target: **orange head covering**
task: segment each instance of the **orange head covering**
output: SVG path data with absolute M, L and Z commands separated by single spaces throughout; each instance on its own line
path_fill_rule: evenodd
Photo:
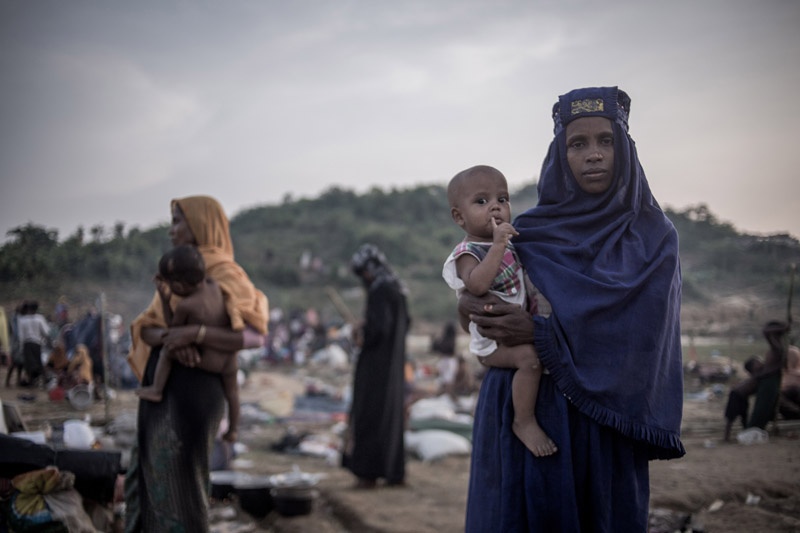
M 261 334 L 266 334 L 268 318 L 268 302 L 265 294 L 254 286 L 246 273 L 234 260 L 233 247 L 229 229 L 229 221 L 218 201 L 210 196 L 192 196 L 171 201 L 173 209 L 177 204 L 183 214 L 206 264 L 206 273 L 219 284 L 224 294 L 232 329 L 241 331 L 247 324 Z M 145 327 L 166 327 L 159 296 L 157 292 L 148 308 L 135 319 L 131 326 L 132 347 L 128 357 L 129 363 L 140 381 L 151 349 L 141 340 L 141 329 Z M 174 308 L 176 300 L 172 297 L 171 304 Z
M 55 371 L 59 372 L 68 366 L 69 362 L 64 345 L 60 342 L 57 342 L 54 346 L 48 358 L 48 366 L 51 366 Z
M 78 344 L 75 349 L 72 359 L 70 359 L 67 371 L 69 373 L 77 372 L 76 378 L 79 382 L 88 383 L 92 383 L 93 379 L 93 364 L 87 347 L 83 344 Z

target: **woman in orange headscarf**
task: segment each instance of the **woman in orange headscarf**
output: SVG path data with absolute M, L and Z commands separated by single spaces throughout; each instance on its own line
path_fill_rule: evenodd
M 174 530 L 197 532 L 208 531 L 207 500 L 210 449 L 224 411 L 224 399 L 220 376 L 194 368 L 205 345 L 229 352 L 262 345 L 267 331 L 268 307 L 266 296 L 253 285 L 245 271 L 235 262 L 227 217 L 217 200 L 206 196 L 194 196 L 171 201 L 172 220 L 169 233 L 173 246 L 187 244 L 196 245 L 205 260 L 207 274 L 219 284 L 223 291 L 232 328 L 191 325 L 168 328 L 164 318 L 160 298 L 157 292 L 149 306 L 131 325 L 132 346 L 127 360 L 143 385 L 149 385 L 162 347 L 174 353 L 181 364 L 174 365 L 161 403 L 139 402 L 138 434 L 126 480 L 126 532 L 137 531 Z M 169 303 L 173 309 L 178 297 L 173 295 Z

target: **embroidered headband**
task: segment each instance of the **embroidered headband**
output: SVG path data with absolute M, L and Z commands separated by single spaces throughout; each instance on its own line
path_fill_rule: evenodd
M 593 116 L 602 116 L 620 124 L 627 133 L 628 129 L 628 119 L 630 111 L 630 97 L 623 91 L 615 87 L 595 87 L 576 89 L 559 97 L 559 101 L 553 106 L 554 133 L 558 134 L 570 122 L 578 118 Z

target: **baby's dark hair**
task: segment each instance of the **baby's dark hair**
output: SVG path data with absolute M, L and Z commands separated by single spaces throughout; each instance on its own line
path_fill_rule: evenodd
M 205 264 L 202 256 L 197 248 L 191 245 L 179 245 L 163 255 L 159 262 L 159 273 L 166 281 L 180 281 L 194 285 L 200 283 L 205 277 Z
M 458 207 L 459 197 L 462 193 L 461 189 L 465 182 L 475 175 L 484 174 L 493 174 L 499 176 L 505 181 L 505 176 L 496 168 L 486 165 L 477 165 L 464 170 L 455 175 L 449 182 L 447 190 L 448 201 L 451 207 Z

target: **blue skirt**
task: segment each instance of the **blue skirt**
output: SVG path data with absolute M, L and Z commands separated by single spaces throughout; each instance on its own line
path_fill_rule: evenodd
M 536 458 L 512 432 L 513 412 L 511 389 L 513 370 L 490 368 L 483 380 L 476 408 L 466 520 L 466 532 L 647 532 L 649 494 L 649 465 L 646 445 L 636 442 L 578 412 L 558 390 L 548 374 L 542 376 L 536 407 L 537 421 L 558 447 L 558 453 L 548 457 Z

